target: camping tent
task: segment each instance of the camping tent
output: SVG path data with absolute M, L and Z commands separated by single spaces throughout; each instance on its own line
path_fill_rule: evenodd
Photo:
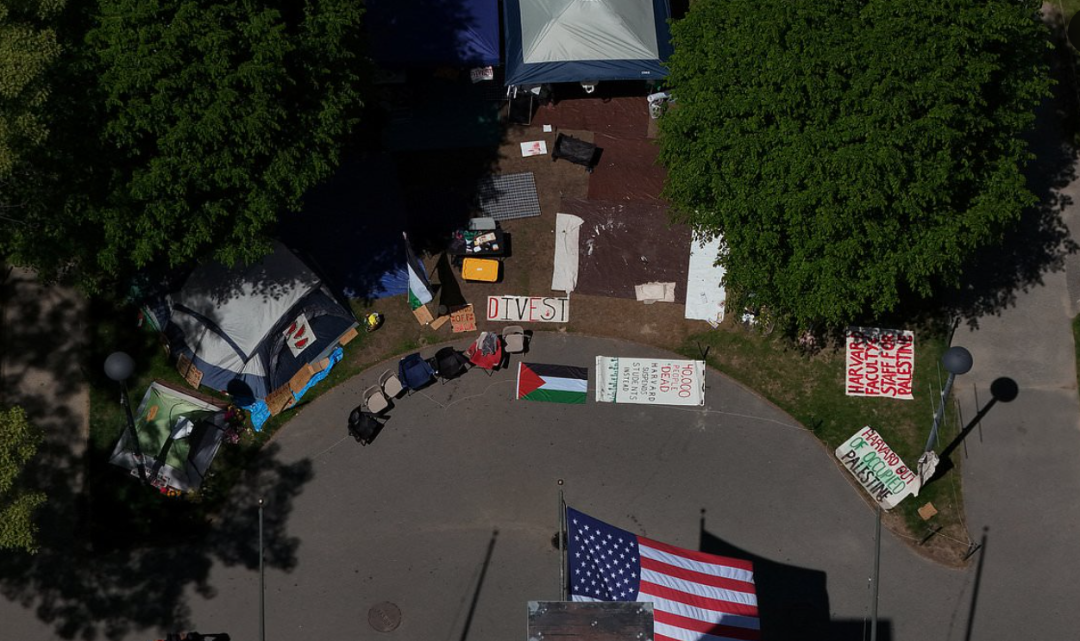
M 282 245 L 276 244 L 273 253 L 250 266 L 231 269 L 217 263 L 204 264 L 193 271 L 179 291 L 168 294 L 165 306 L 147 307 L 168 313 L 167 322 L 158 321 L 169 344 L 170 353 L 178 358 L 181 371 L 193 386 L 203 385 L 221 391 L 244 388 L 235 381 L 241 381 L 248 389 L 244 395 L 260 400 L 292 382 L 298 389 L 309 381 L 323 360 L 355 334 L 356 321 L 351 311 L 340 303 L 318 277 L 295 255 Z
M 480 67 L 500 64 L 498 0 L 368 0 L 366 17 L 370 36 L 373 60 L 385 66 L 439 66 Z
M 110 458 L 110 462 L 138 474 L 140 456 L 147 477 L 153 482 L 184 492 L 193 490 L 199 487 L 218 450 L 224 435 L 224 406 L 179 390 L 160 382 L 153 382 L 146 392 L 135 416 L 135 431 L 138 441 L 138 447 L 131 441 L 131 430 L 125 430 Z
M 667 0 L 504 0 L 506 55 L 506 86 L 533 85 L 562 82 L 592 82 L 606 80 L 662 79 L 668 73 L 661 63 L 669 57 L 671 49 L 669 28 L 670 8 Z

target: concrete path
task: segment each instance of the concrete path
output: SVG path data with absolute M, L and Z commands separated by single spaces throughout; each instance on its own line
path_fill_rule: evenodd
M 972 639 L 1043 639 L 1076 638 L 1080 627 L 1080 560 L 1075 549 L 1080 537 L 1080 405 L 1071 322 L 1080 294 L 1080 254 L 1073 239 L 1080 238 L 1080 182 L 1076 177 L 1075 157 L 1060 145 L 1063 135 L 1048 104 L 1032 142 L 1038 158 L 1028 179 L 1043 205 L 1027 215 L 1011 251 L 1003 252 L 992 261 L 1002 274 L 1014 274 L 1013 286 L 994 290 L 996 303 L 968 319 L 954 335 L 953 344 L 969 348 L 975 361 L 972 371 L 957 380 L 956 394 L 965 427 L 984 412 L 957 452 L 962 460 L 968 530 L 974 540 L 986 539 L 979 556 L 978 588 L 972 611 Z M 999 391 L 1014 383 L 1018 396 L 1010 403 L 994 401 L 994 381 Z
M 955 334 L 953 344 L 969 348 L 975 360 L 971 373 L 959 379 L 957 393 L 965 426 L 990 403 L 994 403 L 963 444 L 964 487 L 969 532 L 975 539 L 987 528 L 973 639 L 1013 638 L 1016 617 L 1023 613 L 1025 638 L 1061 638 L 1062 630 L 1080 630 L 1080 583 L 1076 579 L 1078 564 L 1076 544 L 1080 539 L 1080 408 L 1070 321 L 1077 308 L 1068 293 L 1066 271 L 1044 273 L 1043 282 L 1018 295 L 1014 304 L 997 315 L 979 318 L 977 329 L 963 328 Z M 1002 376 L 1014 380 L 1019 394 L 1011 403 L 992 402 L 991 383 Z M 1076 206 L 1067 208 L 1069 228 L 1079 231 Z M 1067 190 L 1080 196 L 1080 186 L 1075 182 Z M 1075 259 L 1069 260 L 1068 271 L 1076 270 Z

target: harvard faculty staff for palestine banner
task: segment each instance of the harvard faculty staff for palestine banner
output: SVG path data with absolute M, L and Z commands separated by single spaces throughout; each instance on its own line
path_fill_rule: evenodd
M 573 404 L 584 404 L 586 400 L 588 380 L 588 369 L 581 367 L 521 362 L 519 366 L 517 381 L 517 399 Z
M 432 294 L 423 267 L 412 251 L 406 234 L 402 233 L 405 240 L 406 257 L 409 282 L 408 300 L 411 309 L 415 310 L 432 300 Z
M 612 526 L 567 507 L 568 564 L 571 601 L 637 601 L 654 603 L 654 641 L 741 640 L 755 641 L 761 638 L 752 563 L 746 561 L 706 554 L 663 544 Z

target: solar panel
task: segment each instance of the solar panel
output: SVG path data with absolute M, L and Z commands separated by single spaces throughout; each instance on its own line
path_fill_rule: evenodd
M 539 216 L 541 212 L 533 172 L 520 173 L 491 176 L 482 179 L 478 186 L 478 205 L 485 215 L 500 221 L 535 216 Z

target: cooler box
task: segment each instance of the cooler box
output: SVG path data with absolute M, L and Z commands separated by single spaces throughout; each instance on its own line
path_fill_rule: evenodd
M 464 258 L 462 266 L 462 277 L 467 281 L 496 282 L 498 279 L 500 262 L 492 259 L 474 258 Z

